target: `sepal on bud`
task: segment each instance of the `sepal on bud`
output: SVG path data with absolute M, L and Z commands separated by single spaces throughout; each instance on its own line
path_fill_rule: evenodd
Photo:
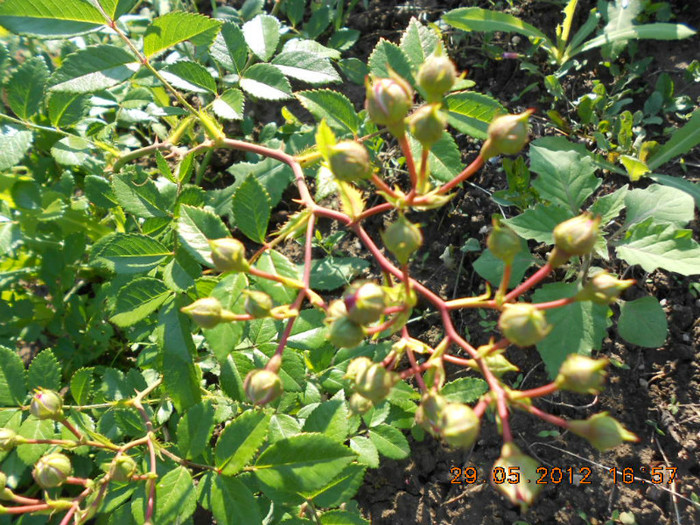
M 397 220 L 388 226 L 381 236 L 386 247 L 396 258 L 402 265 L 406 264 L 412 255 L 423 244 L 423 237 L 420 228 L 406 219 L 402 213 Z
M 337 179 L 348 182 L 354 182 L 371 177 L 372 173 L 372 167 L 368 151 L 365 146 L 355 141 L 343 141 L 329 148 L 329 166 L 333 174 Z
M 505 482 L 494 484 L 497 489 L 514 504 L 518 505 L 525 509 L 530 506 L 544 486 L 533 482 L 539 478 L 537 471 L 540 465 L 536 460 L 522 452 L 516 444 L 508 442 L 503 444 L 501 455 L 494 465 L 492 473 L 492 480 L 497 476 L 507 476 Z M 517 472 L 519 476 L 517 483 L 511 483 L 509 477 L 513 472 Z
M 268 369 L 257 369 L 249 372 L 244 381 L 244 390 L 248 398 L 256 405 L 264 405 L 272 401 L 281 395 L 283 391 L 281 380 L 278 374 Z
M 379 320 L 383 313 L 385 308 L 385 294 L 383 289 L 378 285 L 372 282 L 366 282 L 361 284 L 352 286 L 345 294 L 343 298 L 347 313 L 347 317 L 352 321 L 359 324 L 365 325 Z
M 210 240 L 209 244 L 212 250 L 211 255 L 212 260 L 216 269 L 221 272 L 247 272 L 249 269 L 249 264 L 245 257 L 245 246 L 239 240 L 232 238 L 221 238 L 214 240 Z
M 447 125 L 447 118 L 439 109 L 439 104 L 429 104 L 419 108 L 410 116 L 408 120 L 411 133 L 415 138 L 425 148 L 429 148 L 441 138 Z
M 46 489 L 57 487 L 63 484 L 72 474 L 72 467 L 70 459 L 66 455 L 59 453 L 53 453 L 44 456 L 37 461 L 33 470 L 32 474 L 36 482 L 41 488 Z
M 606 271 L 602 271 L 595 274 L 577 294 L 576 299 L 580 301 L 584 301 L 588 300 L 598 304 L 606 305 L 615 302 L 618 298 L 622 291 L 635 284 L 636 280 L 619 280 Z
M 527 303 L 516 303 L 514 304 L 506 304 L 498 322 L 498 326 L 506 338 L 514 344 L 521 347 L 526 347 L 536 344 L 547 336 L 552 328 L 547 322 L 544 312 L 532 305 Z
M 560 389 L 583 394 L 598 394 L 604 386 L 607 373 L 606 368 L 608 364 L 608 360 L 604 358 L 598 359 L 594 359 L 578 354 L 569 354 L 561 366 L 555 382 Z
M 529 109 L 522 113 L 514 115 L 501 115 L 494 118 L 487 129 L 488 136 L 487 140 L 483 143 L 480 154 L 484 161 L 499 155 L 512 155 L 521 151 L 527 142 L 529 129 L 528 123 L 529 117 L 535 110 Z
M 569 421 L 569 430 L 577 435 L 586 439 L 599 451 L 605 451 L 618 446 L 626 441 L 634 442 L 639 441 L 638 437 L 626 429 L 616 420 L 609 416 L 607 412 L 603 412 L 592 416 L 585 420 L 579 420 Z
M 379 403 L 388 396 L 394 385 L 398 382 L 399 378 L 398 374 L 389 371 L 380 363 L 374 363 L 359 374 L 356 379 L 355 386 L 356 392 L 375 403 Z
M 64 404 L 61 397 L 56 391 L 40 388 L 35 391 L 30 404 L 30 411 L 33 416 L 42 420 L 46 419 L 61 420 L 64 416 L 62 408 Z
M 391 78 L 381 78 L 366 82 L 366 108 L 371 120 L 378 125 L 386 125 L 394 129 L 401 135 L 403 130 L 403 120 L 412 106 L 413 96 L 413 91 L 410 85 L 401 77 L 391 71 Z
M 0 451 L 8 451 L 13 449 L 18 443 L 17 435 L 15 431 L 11 429 L 7 428 L 0 428 Z
M 417 83 L 423 91 L 428 102 L 439 102 L 447 92 L 449 92 L 457 79 L 457 72 L 454 63 L 446 56 L 440 53 L 431 55 L 427 59 L 421 66 L 417 75 Z
M 462 449 L 470 449 L 478 437 L 480 430 L 480 420 L 472 408 L 462 403 L 448 403 L 441 409 L 438 425 L 440 435 L 443 439 L 450 447 Z
M 182 312 L 190 316 L 197 325 L 203 328 L 208 329 L 213 328 L 223 321 L 223 309 L 219 300 L 213 297 L 206 297 L 197 300 L 185 307 L 181 308 Z
M 265 292 L 254 290 L 245 290 L 244 293 L 246 297 L 244 304 L 245 312 L 255 318 L 263 318 L 269 316 L 273 307 L 272 298 Z

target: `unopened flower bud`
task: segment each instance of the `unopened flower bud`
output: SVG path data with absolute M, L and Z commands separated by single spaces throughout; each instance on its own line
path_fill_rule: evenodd
M 606 369 L 609 360 L 604 358 L 598 359 L 594 359 L 578 354 L 569 354 L 561 366 L 555 382 L 560 389 L 583 394 L 598 394 L 603 388 L 607 374 Z
M 36 463 L 32 473 L 36 482 L 41 488 L 46 489 L 57 487 L 63 484 L 72 473 L 72 467 L 70 459 L 66 455 L 59 453 L 53 453 L 44 456 Z
M 453 62 L 447 56 L 440 54 L 432 55 L 421 65 L 417 75 L 417 83 L 422 89 L 428 102 L 439 102 L 442 98 L 452 87 L 457 79 L 457 72 Z
M 601 219 L 600 217 L 593 218 L 589 212 L 583 214 L 558 224 L 553 231 L 555 250 L 549 258 L 559 259 L 555 254 L 556 250 L 566 257 L 586 255 L 591 252 L 595 245 L 597 239 L 599 226 Z
M 479 435 L 480 427 L 480 420 L 472 408 L 462 403 L 447 403 L 440 412 L 440 416 L 438 424 L 440 435 L 443 439 L 450 447 L 464 449 L 469 449 L 474 443 Z
M 569 421 L 569 430 L 590 442 L 590 444 L 600 451 L 605 451 L 618 446 L 626 441 L 635 442 L 639 440 L 637 436 L 627 430 L 616 420 L 609 416 L 607 412 L 603 412 L 592 416 L 585 420 L 579 420 Z
M 116 460 L 116 464 L 113 473 L 112 480 L 119 482 L 124 482 L 129 480 L 137 473 L 137 464 L 134 459 L 129 456 L 123 455 Z
M 332 344 L 341 348 L 350 348 L 359 345 L 363 340 L 365 336 L 363 327 L 346 317 L 340 317 L 332 322 L 329 329 L 329 339 Z
M 369 411 L 374 405 L 372 401 L 357 393 L 353 393 L 350 397 L 348 401 L 348 405 L 352 413 L 355 414 L 361 415 Z
M 514 231 L 503 224 L 497 217 L 492 220 L 493 228 L 487 239 L 487 246 L 494 256 L 508 264 L 512 264 L 515 257 L 521 250 L 521 239 Z
M 535 111 L 530 109 L 520 114 L 514 115 L 501 115 L 494 118 L 487 129 L 488 136 L 487 140 L 483 143 L 480 154 L 484 160 L 500 155 L 512 155 L 521 151 L 527 142 L 529 129 L 528 124 L 529 116 Z
M 402 265 L 407 263 L 413 253 L 422 245 L 423 237 L 420 228 L 407 220 L 404 215 L 400 215 L 396 221 L 387 227 L 381 236 L 386 247 L 396 258 Z
M 537 470 L 540 466 L 536 460 L 525 454 L 512 441 L 503 444 L 501 455 L 494 465 L 491 478 L 505 481 L 499 483 L 495 483 L 495 487 L 512 503 L 525 508 L 531 505 L 544 486 L 533 482 L 540 477 Z M 511 477 L 512 473 L 518 473 L 518 483 Z
M 633 280 L 619 280 L 606 271 L 600 271 L 591 278 L 577 295 L 578 301 L 589 300 L 598 304 L 606 305 L 615 302 L 621 293 L 623 291 L 633 285 L 637 281 Z
M 439 104 L 429 104 L 421 107 L 412 114 L 409 119 L 409 125 L 411 133 L 415 138 L 425 148 L 429 148 L 442 137 L 447 124 L 447 120 L 445 116 L 439 109 Z
M 423 395 L 420 403 L 415 413 L 415 419 L 416 423 L 432 435 L 437 436 L 440 434 L 441 414 L 444 407 L 448 404 L 444 397 L 432 391 Z
M 55 391 L 39 388 L 35 392 L 30 404 L 30 411 L 33 416 L 39 419 L 51 419 L 58 420 L 63 419 L 63 402 L 61 396 Z
M 377 284 L 370 282 L 367 282 L 350 288 L 344 297 L 344 301 L 349 319 L 354 322 L 363 325 L 375 322 L 382 316 L 385 308 L 385 294 L 383 289 Z
M 281 395 L 283 391 L 281 380 L 278 374 L 266 369 L 257 369 L 249 372 L 244 381 L 244 389 L 248 398 L 256 405 L 264 405 L 272 401 Z
M 549 333 L 552 327 L 547 323 L 545 315 L 543 311 L 528 303 L 506 304 L 498 322 L 498 326 L 506 338 L 514 344 L 521 347 L 525 347 L 533 345 L 545 338 Z
M 403 79 L 396 74 L 391 78 L 380 78 L 366 84 L 366 108 L 371 119 L 375 124 L 393 126 L 398 124 L 402 124 L 412 105 L 413 97 L 413 91 L 409 84 Z
M 0 451 L 8 451 L 13 449 L 17 444 L 17 436 L 16 432 L 8 428 L 0 428 Z
M 375 403 L 379 403 L 388 396 L 393 387 L 399 379 L 398 373 L 388 371 L 381 363 L 374 363 L 362 372 L 357 378 L 355 386 L 356 392 Z
M 239 240 L 232 238 L 222 238 L 209 241 L 212 252 L 211 257 L 216 269 L 221 272 L 247 272 L 249 269 L 249 264 L 245 257 L 245 247 Z
M 244 304 L 245 312 L 255 318 L 261 318 L 268 317 L 273 306 L 272 298 L 265 292 L 253 290 L 248 290 L 244 292 L 246 297 Z
M 341 181 L 354 182 L 371 177 L 372 171 L 372 167 L 368 151 L 365 146 L 356 141 L 349 140 L 340 142 L 330 148 L 329 155 L 329 166 L 334 176 Z
M 206 329 L 211 329 L 218 325 L 222 320 L 223 309 L 219 300 L 213 297 L 201 298 L 180 310 L 190 316 L 197 325 Z
M 363 374 L 365 370 L 374 364 L 374 363 L 370 358 L 363 356 L 351 360 L 348 366 L 344 377 L 351 380 L 351 381 L 356 382 L 358 377 Z

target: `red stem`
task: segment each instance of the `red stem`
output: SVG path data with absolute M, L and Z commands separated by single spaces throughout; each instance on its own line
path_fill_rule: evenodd
M 564 298 L 547 302 L 539 303 L 533 303 L 532 305 L 541 310 L 558 308 L 575 302 L 578 300 L 574 297 L 570 297 L 568 298 Z
M 414 159 L 406 133 L 400 137 L 398 139 L 399 144 L 404 155 L 406 159 L 406 166 L 408 170 L 411 182 L 411 187 L 414 192 L 417 187 L 417 172 Z
M 534 415 L 547 422 L 565 429 L 569 429 L 569 424 L 567 420 L 564 419 L 545 412 L 529 404 L 519 403 L 518 402 L 517 407 Z
M 541 268 L 525 281 L 505 296 L 504 302 L 508 302 L 512 301 L 548 276 L 553 270 L 552 266 L 548 263 L 547 263 L 541 267 Z
M 511 396 L 514 399 L 521 399 L 542 397 L 556 392 L 559 388 L 556 383 L 553 382 L 533 389 L 513 392 Z
M 414 371 L 414 375 L 422 392 L 427 392 L 427 387 L 422 376 L 418 371 L 419 370 L 419 366 L 416 361 L 413 351 L 411 349 L 407 349 L 407 354 L 409 361 L 411 365 L 411 369 Z
M 479 154 L 470 165 L 465 168 L 462 172 L 453 179 L 444 185 L 440 187 L 437 191 L 438 194 L 442 194 L 446 193 L 456 186 L 476 173 L 483 165 L 485 160 Z
M 32 512 L 47 510 L 51 508 L 48 504 L 44 503 L 43 504 L 29 505 L 17 507 L 4 507 L 2 512 L 5 514 L 22 514 Z

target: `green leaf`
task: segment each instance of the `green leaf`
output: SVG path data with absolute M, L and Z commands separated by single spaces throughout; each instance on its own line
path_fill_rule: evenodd
M 281 71 L 284 75 L 313 85 L 317 85 L 341 82 L 341 77 L 333 67 L 328 58 L 321 58 L 314 54 L 303 51 L 281 52 L 270 62 Z
M 410 453 L 410 448 L 406 438 L 400 430 L 386 424 L 382 424 L 369 429 L 369 437 L 377 449 L 379 453 L 391 459 L 405 459 Z
M 490 250 L 486 249 L 473 264 L 474 270 L 484 279 L 494 286 L 498 286 L 502 280 L 505 263 L 500 259 L 496 258 Z M 526 241 L 521 240 L 521 249 L 515 257 L 513 261 L 509 283 L 509 288 L 515 287 L 523 278 L 527 270 L 533 263 L 535 259 L 528 250 Z
M 319 517 L 320 525 L 370 525 L 370 523 L 361 516 L 358 512 L 354 512 L 343 510 L 332 510 L 326 512 Z
M 357 133 L 359 126 L 359 120 L 352 102 L 343 94 L 330 90 L 319 90 L 301 91 L 294 94 L 299 101 L 313 116 L 319 122 L 325 119 L 328 125 L 335 131 L 342 134 Z
M 292 94 L 291 87 L 284 74 L 271 64 L 262 63 L 253 65 L 245 71 L 240 81 L 240 87 L 251 96 L 259 99 L 276 101 L 291 98 Z
M 271 443 L 297 435 L 301 433 L 301 426 L 295 417 L 285 414 L 274 414 L 270 421 L 268 437 L 268 441 Z
M 700 273 L 700 246 L 692 237 L 692 230 L 678 229 L 673 225 L 665 224 L 654 224 L 652 217 L 633 227 L 616 247 L 616 254 L 631 265 L 638 264 L 648 273 L 660 268 L 686 275 L 695 275 Z
M 483 380 L 478 378 L 468 377 L 463 377 L 445 384 L 440 393 L 449 401 L 453 402 L 470 404 L 476 402 L 482 395 L 488 391 L 488 384 Z
M 163 476 L 156 485 L 156 507 L 155 512 L 158 522 L 167 523 L 176 525 L 186 523 L 188 518 L 193 514 L 196 508 L 196 492 L 190 472 L 186 467 L 178 466 Z
M 569 53 L 570 57 L 578 54 L 583 53 L 604 45 L 623 40 L 639 40 L 644 39 L 667 40 L 678 40 L 688 38 L 696 34 L 697 32 L 684 25 L 667 23 L 655 23 L 651 24 L 643 24 L 607 32 L 589 40 L 579 47 Z
M 240 524 L 261 525 L 263 522 L 256 499 L 248 488 L 240 479 L 217 475 L 208 471 L 203 477 L 199 485 L 210 491 L 205 496 L 206 506 L 213 514 L 217 524 L 224 525 L 236 525 Z
M 51 149 L 51 154 L 58 163 L 64 166 L 82 166 L 92 155 L 92 144 L 81 137 L 73 136 L 65 137 L 54 144 Z
M 70 93 L 58 91 L 50 93 L 48 101 L 48 109 L 49 119 L 52 125 L 58 128 L 64 129 L 75 124 L 82 119 L 88 108 L 89 98 L 88 94 Z
M 442 20 L 451 26 L 467 32 L 476 31 L 493 32 L 497 31 L 504 32 L 514 32 L 541 41 L 545 47 L 553 50 L 555 47 L 545 34 L 535 27 L 514 16 L 505 13 L 487 10 L 475 7 L 453 9 L 442 16 Z
M 7 103 L 11 109 L 20 119 L 27 120 L 39 111 L 49 73 L 48 68 L 42 56 L 36 56 L 28 59 L 20 66 L 7 83 Z
M 227 90 L 218 97 L 212 102 L 212 109 L 217 117 L 227 120 L 239 120 L 243 119 L 244 99 L 244 94 L 238 89 L 232 88 Z
M 0 128 L 0 171 L 10 168 L 18 164 L 23 158 L 32 145 L 33 139 L 33 132 L 25 130 L 20 130 L 12 126 L 2 125 Z
M 217 442 L 215 451 L 216 465 L 224 476 L 234 476 L 249 464 L 266 439 L 271 414 L 260 411 L 248 411 L 243 413 L 227 426 L 223 430 Z
M 245 376 L 256 367 L 251 360 L 242 353 L 234 352 L 225 357 L 221 362 L 221 375 L 220 380 L 222 391 L 233 400 L 247 402 L 247 396 L 243 387 Z
M 177 427 L 177 442 L 178 448 L 182 456 L 191 460 L 197 458 L 208 447 L 215 423 L 214 418 L 215 410 L 209 401 L 191 406 L 180 420 Z
M 541 203 L 517 216 L 503 221 L 519 235 L 526 239 L 531 239 L 549 244 L 553 244 L 553 229 L 560 223 L 575 216 L 569 210 L 564 207 L 556 205 L 546 205 Z
M 644 189 L 635 189 L 627 192 L 624 200 L 626 208 L 625 228 L 646 221 L 649 217 L 653 217 L 655 223 L 665 223 L 683 226 L 694 218 L 694 205 L 693 198 L 683 191 L 666 186 L 654 184 Z
M 97 45 L 81 49 L 65 57 L 60 66 L 51 77 L 49 84 L 49 90 L 73 93 L 87 93 L 109 88 L 127 80 L 139 69 L 140 65 L 133 55 L 122 48 L 111 45 Z
M 630 343 L 647 348 L 657 348 L 663 345 L 668 335 L 668 324 L 665 312 L 655 297 L 643 297 L 637 300 L 626 302 L 621 302 L 620 311 L 620 317 L 617 325 L 620 336 Z
M 481 93 L 469 91 L 448 94 L 444 99 L 447 109 L 448 123 L 457 130 L 478 139 L 484 140 L 488 137 L 487 130 L 490 123 L 496 115 L 506 112 L 505 108 L 496 99 Z
M 254 176 L 250 174 L 239 187 L 233 197 L 233 212 L 236 219 L 236 226 L 250 239 L 261 244 L 264 243 L 271 211 L 270 198 L 266 190 Z
M 70 36 L 96 29 L 105 24 L 105 19 L 94 6 L 83 0 L 62 0 L 58 3 L 54 0 L 33 0 L 29 2 L 25 0 L 5 0 L 0 6 L 0 25 L 15 33 L 44 37 L 59 37 Z
M 194 363 L 193 357 L 196 351 L 189 328 L 190 320 L 180 312 L 180 308 L 185 304 L 181 298 L 170 303 L 159 312 L 157 333 L 159 349 L 162 353 L 162 369 L 164 386 L 178 411 L 183 411 L 201 401 L 200 384 L 200 375 Z
M 412 17 L 407 28 L 403 34 L 399 46 L 411 63 L 412 67 L 417 70 L 429 56 L 433 54 L 437 47 L 439 42 L 439 38 L 435 31 L 428 28 L 423 25 L 414 17 Z
M 314 54 L 322 58 L 328 58 L 332 60 L 339 60 L 341 57 L 341 51 L 323 45 L 314 40 L 297 38 L 293 38 L 285 43 L 282 49 L 282 52 L 300 51 L 306 51 Z
M 638 181 L 641 177 L 650 172 L 650 170 L 646 164 L 646 163 L 632 156 L 626 155 L 621 155 L 619 160 L 624 166 L 631 181 Z
M 350 448 L 358 454 L 358 461 L 363 464 L 371 468 L 377 468 L 379 465 L 379 457 L 377 448 L 369 438 L 360 436 L 356 436 L 350 439 Z
M 247 61 L 249 50 L 242 31 L 236 25 L 227 22 L 223 24 L 219 33 L 212 44 L 209 51 L 212 57 L 220 66 L 229 71 L 236 73 L 240 73 Z
M 648 161 L 647 164 L 652 171 L 658 168 L 676 156 L 684 154 L 688 152 L 700 143 L 700 110 L 696 110 L 690 119 L 679 129 L 674 132 L 670 140 L 663 145 Z
M 350 449 L 326 436 L 319 434 L 301 434 L 274 443 L 261 454 L 255 465 L 255 475 L 262 484 L 263 492 L 268 486 L 275 490 L 308 493 L 322 488 L 337 476 L 339 472 L 349 464 L 356 456 Z M 293 486 L 288 482 L 294 480 Z
M 314 259 L 311 263 L 311 287 L 316 290 L 327 291 L 336 289 L 348 285 L 354 278 L 362 273 L 370 266 L 368 262 L 362 259 L 355 257 L 337 257 L 329 256 L 322 259 Z M 300 265 L 298 269 L 303 270 L 303 265 Z
M 192 61 L 183 60 L 165 66 L 161 71 L 161 75 L 174 86 L 185 91 L 199 93 L 208 93 L 217 94 L 216 82 L 211 74 L 204 66 Z
M 209 45 L 215 37 L 221 27 L 221 22 L 198 14 L 182 12 L 172 12 L 155 19 L 145 32 L 143 43 L 143 52 L 149 58 L 182 42 L 188 40 L 197 45 Z
M 227 171 L 236 178 L 235 182 L 230 188 L 235 192 L 250 174 L 254 175 L 263 186 L 270 196 L 270 205 L 275 206 L 280 202 L 283 192 L 295 178 L 291 169 L 287 164 L 279 162 L 274 159 L 266 158 L 265 160 L 255 163 L 244 162 L 232 165 Z
M 40 420 L 33 417 L 28 417 L 22 424 L 17 432 L 17 434 L 27 439 L 38 440 L 48 440 L 54 438 L 55 430 L 55 422 L 50 419 Z M 53 446 L 49 444 L 30 444 L 18 447 L 17 454 L 20 460 L 26 465 L 32 465 Z
M 266 272 L 294 279 L 299 279 L 299 274 L 296 266 L 283 255 L 274 250 L 267 250 L 256 262 L 255 267 Z M 279 283 L 265 279 L 256 279 L 257 287 L 271 296 L 274 301 L 284 304 L 293 302 L 297 292 Z
M 38 354 L 31 362 L 28 370 L 27 379 L 27 383 L 30 391 L 40 387 L 56 391 L 60 390 L 61 386 L 61 367 L 58 361 L 50 349 L 45 349 Z
M 167 210 L 168 205 L 163 196 L 162 192 L 151 178 L 144 181 L 139 181 L 133 170 L 125 170 L 114 175 L 112 181 L 113 190 L 119 204 L 128 212 L 140 218 L 166 217 L 170 216 Z
M 546 310 L 546 318 L 553 328 L 547 337 L 537 344 L 537 348 L 551 378 L 555 377 L 567 355 L 571 353 L 590 355 L 593 348 L 600 349 L 607 326 L 607 313 L 608 307 L 590 302 L 576 302 L 562 307 Z M 575 283 L 551 283 L 544 285 L 533 294 L 533 303 L 547 302 L 575 295 L 579 286 Z
M 530 170 L 540 175 L 531 185 L 539 192 L 541 197 L 553 203 L 568 207 L 574 214 L 578 213 L 583 202 L 592 194 L 602 181 L 594 175 L 596 169 L 590 156 L 582 154 L 580 148 L 561 137 L 546 137 L 534 141 L 530 146 Z
M 354 497 L 363 482 L 366 466 L 355 464 L 350 464 L 330 483 L 324 488 L 309 496 L 318 507 L 330 508 L 337 507 L 349 501 Z
M 130 326 L 142 320 L 155 311 L 172 295 L 172 291 L 164 284 L 162 280 L 150 277 L 141 277 L 132 280 L 120 289 L 117 295 L 113 316 L 109 320 L 118 326 L 123 327 Z
M 649 178 L 663 185 L 678 189 L 687 193 L 693 197 L 696 207 L 700 208 L 700 184 L 689 181 L 683 178 L 661 174 L 651 174 Z
M 428 156 L 429 168 L 431 175 L 441 182 L 446 182 L 451 180 L 463 170 L 460 151 L 454 139 L 450 133 L 445 131 L 442 136 L 431 148 Z M 417 159 L 421 158 L 422 147 L 418 141 L 411 135 L 409 135 L 409 141 L 412 152 Z
M 596 199 L 592 206 L 588 210 L 595 215 L 601 215 L 601 224 L 605 225 L 618 216 L 620 212 L 624 209 L 626 196 L 628 192 L 628 185 L 625 185 L 612 193 Z
M 92 391 L 94 382 L 93 378 L 94 368 L 81 368 L 74 373 L 70 382 L 70 388 L 71 394 L 76 404 L 83 405 L 88 404 L 92 396 Z
M 127 234 L 117 233 L 108 241 L 104 244 L 98 252 L 92 254 L 93 260 L 105 261 L 113 272 L 120 274 L 130 274 L 147 272 L 156 267 L 166 257 L 173 253 L 155 239 L 142 234 Z
M 341 443 L 345 442 L 348 432 L 348 422 L 349 412 L 345 401 L 340 399 L 332 399 L 321 403 L 309 414 L 302 428 L 304 432 L 318 432 L 326 435 L 332 439 Z
M 401 48 L 383 38 L 381 38 L 372 52 L 368 60 L 370 71 L 376 78 L 386 78 L 390 76 L 390 70 L 392 70 L 411 84 L 415 86 L 415 81 L 413 77 L 411 62 Z
M 262 14 L 257 16 L 243 25 L 242 30 L 246 43 L 256 57 L 265 62 L 269 60 L 274 53 L 280 40 L 280 23 L 275 17 Z
M 200 265 L 183 247 L 177 247 L 174 258 L 167 264 L 163 270 L 163 281 L 167 287 L 176 292 L 183 292 L 188 290 L 196 284 L 196 279 L 201 278 L 202 270 Z
M 222 307 L 235 313 L 244 314 L 243 304 L 245 300 L 242 291 L 248 287 L 248 281 L 244 273 L 232 273 L 225 276 L 216 286 L 210 295 L 220 300 Z M 243 331 L 243 323 L 221 323 L 214 328 L 202 330 L 213 353 L 219 361 L 225 361 L 228 354 L 240 341 Z
M 16 406 L 22 404 L 27 394 L 26 377 L 26 372 L 21 359 L 14 351 L 4 346 L 0 346 L 0 406 Z
M 107 15 L 113 20 L 117 20 L 121 16 L 127 13 L 137 4 L 138 0 L 98 0 Z
M 211 250 L 208 241 L 230 236 L 229 232 L 222 220 L 216 215 L 210 211 L 202 208 L 197 208 L 185 205 L 180 205 L 180 216 L 176 223 L 176 230 L 183 247 L 199 262 L 208 266 L 213 266 L 211 259 Z

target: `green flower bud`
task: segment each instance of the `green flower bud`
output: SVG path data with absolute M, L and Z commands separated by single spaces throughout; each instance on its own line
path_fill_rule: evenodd
M 498 326 L 506 338 L 514 344 L 521 347 L 525 347 L 533 345 L 545 338 L 552 328 L 547 322 L 544 312 L 532 305 L 527 303 L 516 303 L 514 304 L 506 304 L 498 322 Z
M 218 325 L 222 320 L 223 309 L 219 300 L 213 297 L 201 298 L 180 310 L 190 316 L 197 325 L 206 329 L 211 329 Z
M 409 126 L 411 133 L 421 144 L 425 148 L 429 148 L 442 137 L 447 125 L 447 118 L 439 109 L 439 104 L 432 104 L 419 107 L 409 118 Z
M 337 299 L 332 301 L 331 301 L 326 312 L 325 322 L 329 324 L 335 320 L 339 318 L 347 316 L 347 311 L 345 303 L 342 299 Z
M 577 300 L 582 301 L 588 300 L 598 304 L 606 305 L 615 302 L 618 298 L 621 292 L 635 284 L 636 280 L 619 280 L 605 271 L 601 271 L 594 275 L 592 279 L 588 281 L 581 291 L 577 295 Z
M 447 403 L 441 411 L 438 426 L 441 436 L 446 443 L 451 447 L 456 448 L 467 449 L 471 448 L 478 436 L 480 431 L 480 420 L 471 407 L 461 403 Z
M 639 440 L 637 436 L 627 430 L 616 420 L 609 416 L 607 412 L 596 414 L 585 420 L 575 420 L 569 422 L 569 430 L 577 435 L 586 439 L 597 449 L 602 452 L 618 446 L 626 441 L 635 442 Z
M 365 325 L 379 320 L 383 313 L 385 308 L 385 294 L 383 289 L 377 284 L 371 282 L 367 282 L 362 284 L 351 287 L 345 295 L 344 300 L 348 318 L 352 321 L 359 324 Z
M 370 178 L 372 174 L 372 167 L 368 151 L 365 146 L 358 142 L 349 140 L 340 142 L 330 148 L 329 155 L 329 166 L 333 174 L 337 179 L 348 182 L 355 182 L 359 180 Z
M 430 391 L 422 396 L 421 402 L 415 413 L 415 419 L 416 423 L 432 435 L 437 437 L 441 431 L 441 414 L 444 407 L 448 404 L 444 397 L 434 392 Z
M 601 219 L 600 217 L 593 218 L 589 212 L 583 214 L 558 224 L 553 231 L 555 249 L 563 253 L 568 257 L 585 255 L 591 252 L 595 245 L 597 239 L 599 226 Z
M 423 237 L 420 228 L 407 220 L 404 215 L 400 215 L 396 221 L 388 226 L 381 236 L 386 247 L 396 258 L 402 265 L 407 263 L 413 253 L 422 245 Z
M 377 404 L 387 397 L 393 387 L 399 379 L 398 373 L 388 371 L 381 363 L 373 363 L 358 376 L 356 381 L 355 388 L 356 392 L 368 399 Z
M 508 264 L 512 264 L 515 257 L 521 250 L 521 239 L 515 232 L 503 224 L 500 219 L 495 217 L 492 222 L 493 228 L 487 239 L 487 246 L 494 256 Z
M 452 87 L 457 79 L 457 72 L 453 62 L 446 56 L 441 54 L 435 55 L 429 57 L 421 66 L 417 75 L 417 83 L 422 89 L 428 102 L 439 102 L 442 98 Z
M 33 416 L 39 419 L 48 419 L 59 420 L 64 418 L 62 409 L 63 403 L 61 396 L 55 391 L 39 388 L 35 392 L 30 404 L 30 411 Z
M 413 95 L 413 91 L 409 84 L 403 79 L 396 74 L 391 78 L 386 78 L 376 79 L 372 82 L 366 82 L 366 108 L 371 119 L 375 124 L 393 126 L 393 125 L 402 124 L 412 105 Z
M 598 359 L 594 359 L 577 354 L 569 354 L 561 366 L 555 382 L 560 389 L 583 394 L 598 394 L 603 388 L 607 374 L 606 369 L 609 360 L 604 358 Z
M 370 358 L 363 356 L 351 360 L 348 366 L 344 377 L 351 380 L 351 381 L 356 382 L 358 377 L 368 368 L 374 364 L 374 363 Z
M 0 428 L 0 451 L 7 451 L 11 450 L 18 444 L 17 440 L 17 436 L 16 432 L 8 428 Z
M 137 473 L 137 464 L 135 460 L 129 456 L 123 455 L 116 460 L 116 464 L 113 473 L 112 480 L 119 482 L 125 482 L 131 479 Z
M 503 444 L 501 456 L 494 465 L 491 478 L 501 480 L 505 478 L 504 482 L 495 484 L 495 486 L 511 503 L 519 505 L 524 509 L 531 505 L 545 485 L 534 483 L 540 477 L 537 471 L 540 465 L 536 460 L 525 454 L 512 442 Z M 520 476 L 516 484 L 512 473 L 516 473 Z
M 527 142 L 529 129 L 528 124 L 529 116 L 535 111 L 530 109 L 520 114 L 514 115 L 502 115 L 495 117 L 488 127 L 488 139 L 483 143 L 480 155 L 485 160 L 500 155 L 512 155 L 521 151 Z
M 2 493 L 6 487 L 7 479 L 6 475 L 2 472 L 0 472 L 0 495 L 2 495 Z
M 332 344 L 341 348 L 350 348 L 359 345 L 363 340 L 365 336 L 363 327 L 346 317 L 340 317 L 331 323 L 329 331 L 329 339 Z
M 244 389 L 248 398 L 256 405 L 264 405 L 272 401 L 281 395 L 283 391 L 281 380 L 278 374 L 266 369 L 257 369 L 249 372 L 244 381 Z
M 46 489 L 57 487 L 63 484 L 72 473 L 72 467 L 70 459 L 66 455 L 59 453 L 53 453 L 43 456 L 35 465 L 32 473 L 36 482 L 41 488 Z
M 244 305 L 245 312 L 255 318 L 261 318 L 268 317 L 273 307 L 273 303 L 271 298 L 266 292 L 251 290 L 244 291 L 246 297 Z
M 219 272 L 247 272 L 249 269 L 249 264 L 245 257 L 245 247 L 239 240 L 232 238 L 222 238 L 208 241 L 212 251 L 211 257 L 215 267 Z
M 350 409 L 353 414 L 361 415 L 369 411 L 374 405 L 372 401 L 357 393 L 353 393 L 349 399 L 348 404 Z

